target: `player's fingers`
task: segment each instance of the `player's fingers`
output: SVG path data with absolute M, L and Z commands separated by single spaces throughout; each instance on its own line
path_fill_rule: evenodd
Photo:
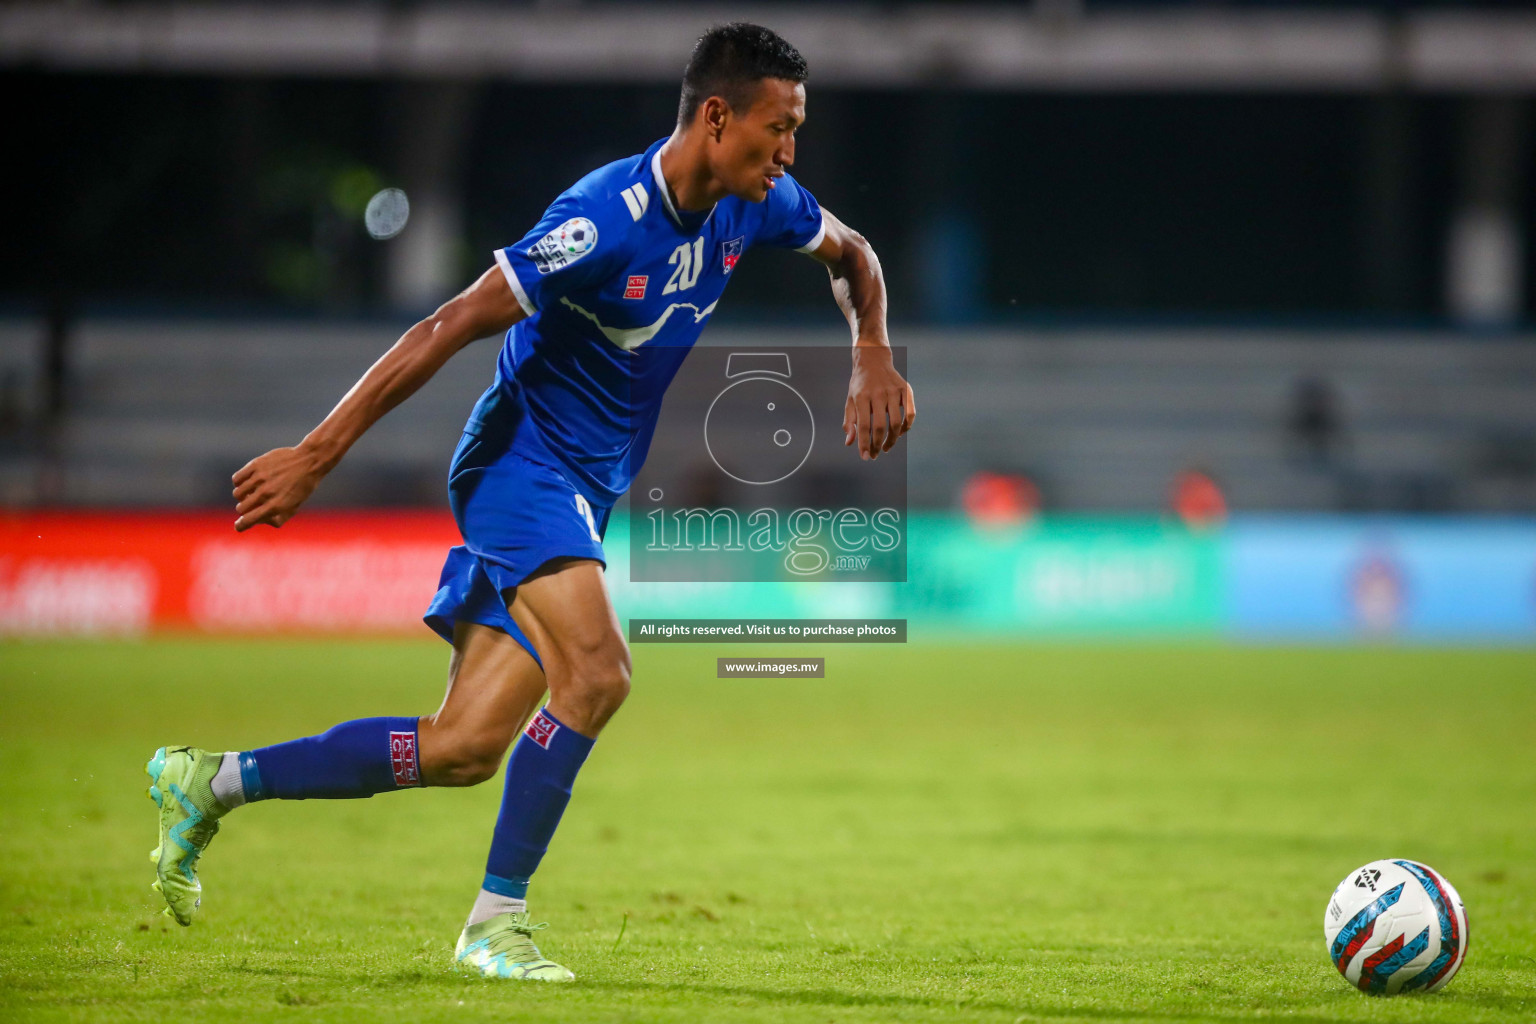
M 232 483 L 237 487 L 241 485 L 253 475 L 255 471 L 254 466 L 256 460 L 251 460 L 233 475 L 231 479 Z
M 242 489 L 244 494 L 237 493 L 237 512 L 244 514 L 252 511 L 271 506 L 278 498 L 280 492 L 265 482 L 254 481 Z
M 903 397 L 899 392 L 888 397 L 885 413 L 889 427 L 883 451 L 890 451 L 895 445 L 897 440 L 904 431 L 904 421 L 901 403 Z
M 861 459 L 866 459 L 870 457 L 871 444 L 872 410 L 867 400 L 861 397 L 855 404 L 856 427 L 857 435 L 857 445 Z
M 903 433 L 910 430 L 916 421 L 915 396 L 910 384 L 906 384 L 904 402 L 905 415 L 903 427 Z
M 263 521 L 263 516 L 257 508 L 238 514 L 235 524 L 235 532 L 244 532 Z
M 236 532 L 242 532 L 254 526 L 265 522 L 270 524 L 276 515 L 280 514 L 282 510 L 275 496 L 267 496 L 259 500 L 250 502 L 248 509 L 236 509 L 239 513 L 236 523 Z
M 843 425 L 846 446 L 853 444 L 856 434 L 856 419 L 854 399 L 850 395 L 845 402 L 845 411 Z
M 274 499 L 271 495 L 254 495 L 236 505 L 236 514 L 248 516 L 254 515 L 269 507 Z
M 871 429 L 869 451 L 872 460 L 889 448 L 890 422 L 887 411 L 887 398 L 882 394 L 877 393 L 873 398 L 871 404 Z
M 232 494 L 237 501 L 242 501 L 258 490 L 263 481 L 253 475 L 247 477 L 243 482 L 236 484 Z
M 890 410 L 893 436 L 899 437 L 907 431 L 906 409 L 907 397 L 906 392 L 903 388 L 898 390 L 893 398 Z
M 888 397 L 882 393 L 877 393 L 873 396 L 872 407 L 872 417 L 871 456 L 876 455 L 880 452 L 886 450 L 890 431 L 890 421 L 888 415 Z

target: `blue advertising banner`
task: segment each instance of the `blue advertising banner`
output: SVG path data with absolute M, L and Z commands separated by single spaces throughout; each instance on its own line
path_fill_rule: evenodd
M 1536 643 L 1536 519 L 1330 516 L 1236 516 L 1226 527 L 1198 533 L 1154 517 L 1051 517 L 1005 534 L 976 528 L 955 515 L 925 512 L 911 517 L 907 583 L 635 583 L 628 580 L 623 546 L 609 541 L 610 583 L 621 615 L 680 615 L 885 616 L 911 620 L 913 640 L 937 633 L 1033 636 L 1208 636 L 1254 641 Z
M 1224 532 L 1226 571 L 1226 621 L 1229 632 L 1237 638 L 1404 638 L 1447 641 L 1536 642 L 1536 520 L 1477 518 L 1267 517 L 1237 517 Z

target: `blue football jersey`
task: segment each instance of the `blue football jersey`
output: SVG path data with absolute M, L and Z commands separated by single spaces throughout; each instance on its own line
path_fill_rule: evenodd
M 707 323 L 743 253 L 754 244 L 814 251 L 824 236 L 823 218 L 816 200 L 786 173 L 761 203 L 728 196 L 706 212 L 677 211 L 660 169 L 661 139 L 639 155 L 617 161 L 588 174 L 557 198 L 537 225 L 519 242 L 495 253 L 495 259 L 528 317 L 509 329 L 498 359 L 495 382 L 478 403 L 466 429 L 472 433 L 507 432 L 511 449 L 532 460 L 564 467 L 573 484 L 596 504 L 612 505 L 629 486 L 648 450 L 666 387 Z

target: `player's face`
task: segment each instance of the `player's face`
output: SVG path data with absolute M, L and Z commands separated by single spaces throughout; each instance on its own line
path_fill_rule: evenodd
M 733 112 L 726 122 L 717 151 L 715 173 L 732 194 L 752 202 L 762 202 L 788 166 L 793 164 L 795 152 L 795 131 L 805 120 L 805 90 L 803 84 L 770 77 L 761 81 L 752 106 L 744 113 Z

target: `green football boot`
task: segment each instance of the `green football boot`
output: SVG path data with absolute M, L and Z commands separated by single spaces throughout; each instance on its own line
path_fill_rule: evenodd
M 487 977 L 495 978 L 557 982 L 574 981 L 574 974 L 566 968 L 545 958 L 532 941 L 532 933 L 547 927 L 547 923 L 530 924 L 530 915 L 526 912 L 503 914 L 464 929 L 457 943 L 454 957 L 457 964 L 476 969 Z
M 147 794 L 159 808 L 159 845 L 149 854 L 159 876 L 151 887 L 162 894 L 168 905 L 164 913 L 186 927 L 200 904 L 201 885 L 196 874 L 197 860 L 219 830 L 218 819 L 229 811 L 214 798 L 210 785 L 223 755 L 191 747 L 160 747 L 147 764 L 145 769 L 152 782 Z

